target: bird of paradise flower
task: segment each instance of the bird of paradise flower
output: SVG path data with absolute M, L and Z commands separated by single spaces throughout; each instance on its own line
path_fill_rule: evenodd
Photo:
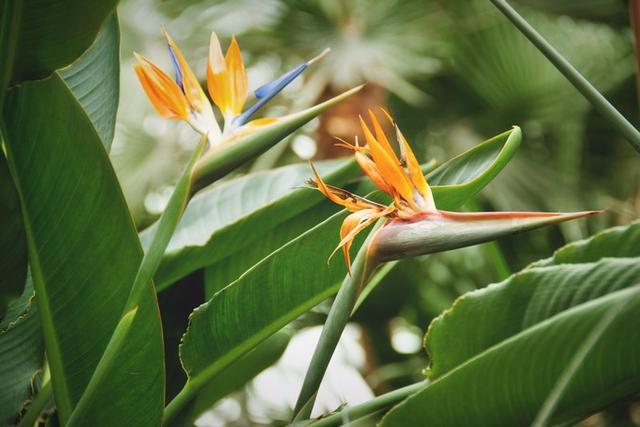
M 313 63 L 325 55 L 328 49 L 309 61 L 303 63 L 273 81 L 262 86 L 255 90 L 256 102 L 245 110 L 244 107 L 249 94 L 247 73 L 237 40 L 233 37 L 224 56 L 219 40 L 214 32 L 211 36 L 206 76 L 208 91 L 215 106 L 219 109 L 224 121 L 222 130 L 215 117 L 213 108 L 195 75 L 175 43 L 167 32 L 163 30 L 175 71 L 175 78 L 170 76 L 148 59 L 136 53 L 137 63 L 134 68 L 144 90 L 155 109 L 162 117 L 185 121 L 197 132 L 208 137 L 211 145 L 216 145 L 231 134 L 242 133 L 275 122 L 276 118 L 266 118 L 249 121 L 251 116 L 300 75 Z
M 351 272 L 350 248 L 356 235 L 381 218 L 391 220 L 378 230 L 370 245 L 379 261 L 386 261 L 403 257 L 449 250 L 490 240 L 506 235 L 544 225 L 573 219 L 594 214 L 600 211 L 589 211 L 569 213 L 541 212 L 453 212 L 438 210 L 430 187 L 412 150 L 403 134 L 389 113 L 381 109 L 394 131 L 400 154 L 399 159 L 374 112 L 369 111 L 373 132 L 360 116 L 360 122 L 366 142 L 365 146 L 360 146 L 356 137 L 354 145 L 343 141 L 339 145 L 354 151 L 355 159 L 362 170 L 378 188 L 392 197 L 393 202 L 387 206 L 367 199 L 340 188 L 326 184 L 311 164 L 314 177 L 306 182 L 318 190 L 331 201 L 347 209 L 350 213 L 343 222 L 339 232 L 340 242 L 330 257 L 342 247 L 346 268 Z

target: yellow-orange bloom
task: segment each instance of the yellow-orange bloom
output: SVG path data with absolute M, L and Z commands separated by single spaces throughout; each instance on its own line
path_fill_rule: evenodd
M 210 47 L 207 68 L 207 82 L 209 93 L 213 101 L 220 110 L 225 118 L 225 123 L 230 123 L 231 119 L 239 115 L 242 111 L 248 95 L 248 82 L 247 75 L 239 46 L 234 36 L 223 58 L 221 46 L 215 33 L 211 34 Z
M 390 195 L 394 200 L 392 204 L 387 206 L 371 201 L 342 189 L 328 185 L 323 182 L 316 169 L 312 167 L 315 178 L 308 183 L 316 188 L 331 201 L 348 209 L 351 213 L 343 222 L 340 232 L 340 242 L 336 250 L 342 248 L 347 267 L 350 271 L 350 262 L 349 249 L 356 235 L 378 219 L 384 217 L 407 218 L 419 213 L 437 211 L 432 194 L 415 156 L 405 138 L 389 114 L 383 110 L 390 123 L 395 129 L 395 134 L 400 150 L 400 159 L 396 154 L 375 115 L 369 111 L 373 133 L 361 117 L 360 121 L 367 145 L 359 146 L 357 138 L 354 145 L 343 143 L 339 145 L 352 149 L 355 153 L 355 159 L 363 171 L 379 189 Z
M 175 78 L 171 77 L 147 59 L 135 53 L 138 64 L 134 67 L 137 75 L 151 103 L 161 116 L 170 119 L 177 119 L 186 121 L 199 133 L 208 135 L 210 141 L 214 145 L 230 134 L 244 134 L 277 119 L 261 119 L 248 122 L 252 115 L 301 74 L 313 63 L 325 55 L 328 49 L 309 61 L 303 63 L 274 80 L 256 89 L 254 93 L 256 100 L 250 107 L 243 111 L 248 95 L 248 81 L 244 63 L 237 41 L 234 36 L 224 56 L 216 33 L 212 33 L 207 68 L 207 87 L 211 98 L 224 117 L 224 129 L 222 133 L 214 115 L 212 106 L 201 87 L 199 82 L 172 38 L 163 30 L 175 71 Z M 226 140 L 232 141 L 233 137 Z
M 175 79 L 168 75 L 150 61 L 140 55 L 134 54 L 138 62 L 134 67 L 136 73 L 151 103 L 161 116 L 170 119 L 177 119 L 186 121 L 198 132 L 202 134 L 209 134 L 210 138 L 216 138 L 221 134 L 220 129 L 215 119 L 211 105 L 193 72 L 175 43 L 167 32 L 163 30 L 175 71 Z

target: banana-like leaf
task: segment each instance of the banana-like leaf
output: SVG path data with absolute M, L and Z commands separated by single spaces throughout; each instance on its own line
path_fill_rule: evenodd
M 2 53 L 2 57 L 6 60 L 9 53 L 13 50 L 13 61 L 6 61 L 0 66 L 12 68 L 3 72 L 11 76 L 9 81 L 16 83 L 28 80 L 40 79 L 51 74 L 54 70 L 68 65 L 81 55 L 92 43 L 102 25 L 115 8 L 118 0 L 106 0 L 94 3 L 80 0 L 62 0 L 53 2 L 48 0 L 15 0 L 3 2 L 0 8 L 0 16 L 4 16 L 9 9 L 13 9 L 11 17 L 7 19 L 7 28 L 10 28 L 10 45 L 6 46 L 7 51 Z
M 639 223 L 628 227 L 614 229 L 586 241 L 561 249 L 554 258 L 559 260 L 568 253 L 569 264 L 548 262 L 543 266 L 534 265 L 498 284 L 464 295 L 451 308 L 432 323 L 426 336 L 425 345 L 431 357 L 429 373 L 431 384 L 393 409 L 383 420 L 384 426 L 439 425 L 527 425 L 531 423 L 560 377 L 568 367 L 576 351 L 587 339 L 606 313 L 619 309 L 613 321 L 604 331 L 575 373 L 559 400 L 551 418 L 554 424 L 574 421 L 598 410 L 610 403 L 640 390 L 640 325 L 637 314 L 640 307 L 640 265 L 638 258 L 626 258 L 637 255 L 638 239 L 634 245 L 627 244 L 638 236 Z M 617 241 L 622 249 L 615 252 L 616 258 L 609 258 L 609 248 L 615 246 Z M 458 411 L 462 404 L 466 411 Z
M 19 198 L 12 178 L 10 174 L 4 153 L 0 153 L 0 222 L 2 226 L 0 230 L 0 251 L 3 255 L 0 259 L 0 320 L 3 317 L 9 305 L 19 297 L 24 289 L 27 270 L 27 248 L 19 202 Z
M 100 137 L 79 102 L 58 74 L 44 80 L 25 83 L 8 91 L 4 113 L 5 139 L 9 164 L 20 196 L 35 287 L 58 414 L 62 422 L 66 422 L 88 383 L 123 311 L 142 253 L 130 216 Z M 91 410 L 93 425 L 115 425 L 125 421 L 129 425 L 159 424 L 163 403 L 163 347 L 159 316 L 154 290 L 150 283 L 131 329 L 130 336 L 117 360 L 119 367 L 102 391 L 104 397 L 94 401 Z
M 209 265 L 251 245 L 261 244 L 263 235 L 288 220 L 322 201 L 321 195 L 312 193 L 306 189 L 293 189 L 303 185 L 310 172 L 309 165 L 305 163 L 247 175 L 217 184 L 196 194 L 190 202 L 163 257 L 162 263 L 155 277 L 158 289 L 163 289 L 182 277 L 199 268 Z M 320 170 L 330 176 L 329 181 L 336 185 L 341 185 L 356 174 L 357 168 L 354 163 L 339 160 L 318 163 Z M 154 224 L 139 235 L 144 246 L 148 247 L 158 224 Z
M 119 59 L 120 31 L 117 17 L 115 12 L 104 24 L 94 42 L 79 58 L 70 65 L 57 72 L 62 78 L 87 114 L 107 151 L 110 151 L 111 145 L 114 135 L 115 123 L 119 97 L 119 85 L 120 63 Z
M 267 124 L 254 126 L 251 123 L 233 133 L 217 147 L 213 148 L 202 157 L 196 166 L 194 172 L 194 189 L 197 190 L 219 179 L 243 164 L 259 155 L 332 106 L 361 90 L 362 86 L 358 86 L 319 104 L 299 112 L 280 117 Z
M 328 265 L 326 256 L 332 251 L 336 243 L 333 236 L 345 214 L 340 212 L 292 240 L 250 269 L 237 281 L 219 291 L 213 299 L 196 309 L 190 317 L 190 323 L 180 345 L 180 356 L 188 377 L 187 384 L 175 399 L 184 404 L 194 397 L 202 387 L 232 363 L 259 343 L 282 328 L 288 323 L 337 291 L 339 281 L 344 275 L 344 267 L 339 261 Z M 171 401 L 168 419 L 180 408 Z M 237 321 L 238 313 L 242 313 L 242 321 Z
M 640 257 L 640 226 L 640 222 L 635 222 L 629 225 L 614 227 L 603 231 L 590 238 L 569 244 L 557 250 L 552 257 L 535 262 L 529 267 L 542 267 L 560 264 L 595 262 L 604 256 L 611 257 Z
M 169 426 L 176 426 L 193 425 L 198 416 L 212 407 L 217 402 L 242 387 L 264 370 L 272 365 L 279 359 L 286 349 L 292 335 L 292 331 L 285 328 L 272 336 L 232 364 L 204 386 L 197 396 L 173 421 Z
M 87 114 L 107 151 L 110 149 L 114 131 L 119 92 L 119 30 L 117 18 L 114 14 L 104 25 L 91 47 L 73 64 L 58 72 Z M 9 173 L 3 153 L 0 159 L 0 222 L 4 225 L 0 233 L 0 253 L 6 254 L 0 261 L 0 318 L 4 312 L 10 299 L 19 296 L 25 282 L 27 266 L 27 250 L 17 192 L 12 178 Z
M 0 322 L 0 425 L 15 425 L 18 420 L 18 415 L 23 408 L 37 391 L 36 374 L 43 369 L 44 348 L 42 340 L 40 323 L 34 299 L 33 285 L 29 276 L 21 297 L 11 305 L 5 317 Z
M 335 260 L 327 266 L 326 259 L 338 242 L 338 230 L 344 213 L 340 212 L 311 228 L 279 247 L 272 247 L 268 242 L 278 240 L 269 234 L 264 235 L 265 245 L 256 245 L 242 251 L 242 256 L 257 259 L 260 255 L 265 257 L 238 277 L 239 269 L 217 263 L 216 267 L 223 268 L 222 273 L 208 271 L 207 276 L 217 278 L 216 283 L 208 285 L 218 291 L 211 300 L 194 311 L 180 348 L 181 357 L 189 378 L 181 399 L 187 400 L 205 383 L 241 355 L 312 307 L 336 292 L 345 273 L 343 264 Z M 493 163 L 472 161 L 477 152 L 470 150 L 466 161 L 451 162 L 450 167 L 459 167 L 467 169 L 468 173 L 449 173 L 439 182 L 460 190 L 470 198 L 479 188 L 470 189 L 457 179 L 476 178 L 487 173 L 484 168 L 496 168 L 498 172 L 506 163 L 501 156 L 512 156 L 512 150 L 504 150 L 505 136 L 502 144 L 491 144 L 497 155 Z M 282 223 L 282 227 L 296 228 L 292 221 Z M 243 322 L 236 322 L 238 312 L 243 312 Z M 238 279 L 230 283 L 223 281 L 232 277 Z M 353 246 L 356 251 L 360 243 L 359 239 Z M 449 199 L 465 202 L 463 197 Z M 231 257 L 226 263 L 238 262 Z M 310 214 L 306 213 L 301 216 L 305 218 Z M 434 196 L 439 195 L 434 188 Z

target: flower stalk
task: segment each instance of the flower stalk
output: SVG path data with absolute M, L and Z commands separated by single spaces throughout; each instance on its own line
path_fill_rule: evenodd
M 386 221 L 382 219 L 374 226 L 367 239 L 359 251 L 352 265 L 350 274 L 346 275 L 330 310 L 308 369 L 294 410 L 294 422 L 304 420 L 310 417 L 317 393 L 332 356 L 354 308 L 358 296 L 365 285 L 369 277 L 378 265 L 374 257 L 370 256 L 369 249 L 369 242 Z

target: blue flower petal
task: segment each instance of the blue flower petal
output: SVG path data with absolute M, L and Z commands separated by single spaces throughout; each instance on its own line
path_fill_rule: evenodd
M 251 116 L 259 109 L 273 98 L 278 93 L 302 73 L 308 67 L 309 63 L 303 63 L 275 80 L 256 89 L 254 93 L 258 101 L 234 119 L 233 124 L 234 127 L 240 126 L 246 123 Z
M 168 44 L 168 48 L 175 70 L 175 75 L 176 73 L 175 79 L 177 84 L 182 90 L 184 93 L 183 78 L 182 71 L 180 67 L 179 62 L 177 58 L 173 49 L 170 44 Z

